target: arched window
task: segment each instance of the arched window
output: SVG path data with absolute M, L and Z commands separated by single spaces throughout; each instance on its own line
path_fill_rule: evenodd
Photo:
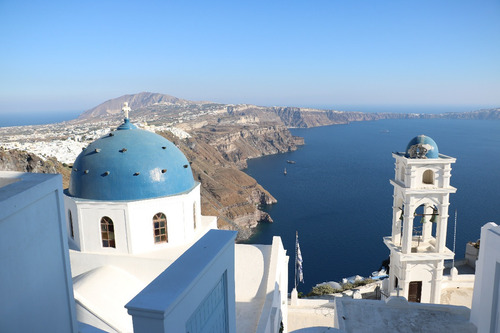
M 167 220 L 165 214 L 161 213 L 157 213 L 153 218 L 154 234 L 154 241 L 155 243 L 159 243 L 168 242 Z
M 197 225 L 196 210 L 196 202 L 194 202 L 193 205 L 193 217 L 194 229 L 196 229 Z
M 434 172 L 431 170 L 427 170 L 423 173 L 422 182 L 425 184 L 434 184 Z
M 114 227 L 112 219 L 106 216 L 105 216 L 101 218 L 101 224 L 102 246 L 105 247 L 109 247 L 116 248 L 115 243 Z
M 400 179 L 404 184 L 405 178 L 405 171 L 404 167 L 401 167 L 400 170 Z
M 74 228 L 72 219 L 72 215 L 71 210 L 68 210 L 69 223 L 70 231 L 70 235 L 73 240 L 74 238 Z

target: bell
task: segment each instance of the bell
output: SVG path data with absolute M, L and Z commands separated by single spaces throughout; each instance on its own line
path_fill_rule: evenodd
M 420 219 L 420 223 L 424 224 L 425 223 L 427 222 L 424 215 L 423 217 L 422 215 L 421 221 Z
M 401 213 L 399 220 L 401 220 L 401 222 L 404 218 L 404 211 L 402 208 Z
M 437 222 L 437 216 L 440 214 L 438 214 L 436 209 L 434 209 L 433 212 L 432 216 L 430 220 L 430 222 L 435 223 Z

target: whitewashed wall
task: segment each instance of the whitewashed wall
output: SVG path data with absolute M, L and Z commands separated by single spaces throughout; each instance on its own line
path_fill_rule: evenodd
M 60 175 L 8 172 L 0 172 L 0 332 L 77 332 L 77 326 L 69 260 L 66 226 L 62 195 L 62 180 Z M 15 179 L 20 180 L 5 186 L 3 180 Z
M 177 195 L 152 199 L 132 201 L 97 201 L 85 200 L 65 196 L 65 211 L 67 233 L 71 247 L 84 252 L 134 254 L 186 243 L 193 240 L 195 232 L 194 225 L 193 206 L 196 206 L 196 219 L 200 228 L 201 224 L 200 185 L 198 184 L 191 191 Z M 168 243 L 154 243 L 153 216 L 158 213 L 164 213 L 167 219 Z M 105 215 L 113 220 L 116 248 L 109 247 L 105 248 L 102 245 L 100 222 Z M 70 237 L 69 215 L 68 210 L 72 212 L 74 239 Z
M 268 333 L 278 333 L 282 322 L 285 332 L 287 332 L 288 314 L 288 262 L 289 258 L 286 254 L 280 237 L 274 236 L 272 245 L 271 258 L 269 265 L 269 272 L 266 283 L 266 298 L 257 328 L 257 332 Z
M 479 254 L 479 258 L 476 267 L 476 273 L 470 320 L 478 329 L 478 333 L 486 332 L 491 333 L 496 333 L 500 332 L 500 227 L 494 223 L 490 222 L 485 225 L 481 228 L 481 237 Z

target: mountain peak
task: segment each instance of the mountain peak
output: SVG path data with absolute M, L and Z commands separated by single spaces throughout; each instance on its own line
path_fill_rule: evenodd
M 141 92 L 136 94 L 127 94 L 107 101 L 97 106 L 82 113 L 78 118 L 80 120 L 94 118 L 103 118 L 116 115 L 120 113 L 124 102 L 128 102 L 129 107 L 133 110 L 135 110 L 153 105 L 163 104 L 164 105 L 186 105 L 201 104 L 204 102 L 197 102 L 181 99 L 170 95 L 157 93 L 145 92 Z

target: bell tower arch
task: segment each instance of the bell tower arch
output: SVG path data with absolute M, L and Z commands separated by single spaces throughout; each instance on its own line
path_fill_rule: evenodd
M 408 300 L 429 303 L 440 303 L 441 283 L 445 260 L 454 258 L 454 253 L 446 247 L 446 241 L 449 201 L 450 194 L 456 192 L 456 188 L 450 186 L 451 170 L 451 164 L 455 163 L 456 159 L 439 153 L 437 145 L 431 138 L 424 135 L 419 135 L 411 140 L 405 152 L 398 152 L 392 154 L 395 159 L 395 177 L 389 181 L 394 187 L 393 199 L 392 232 L 391 236 L 384 237 L 384 242 L 390 251 L 390 264 L 388 293 L 392 293 L 399 289 Z

